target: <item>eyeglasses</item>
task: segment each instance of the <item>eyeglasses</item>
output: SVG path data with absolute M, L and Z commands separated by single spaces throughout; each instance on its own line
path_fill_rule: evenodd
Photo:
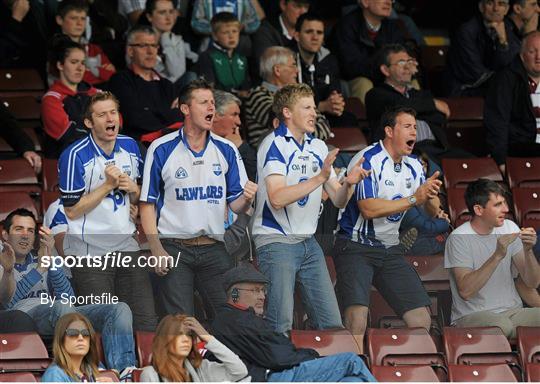
M 407 65 L 411 65 L 416 64 L 416 60 L 412 59 L 407 59 L 409 60 L 400 60 L 395 63 L 390 64 L 389 66 L 396 65 L 400 67 L 404 67 Z
M 80 329 L 67 328 L 65 332 L 66 336 L 71 337 L 79 337 L 79 335 L 80 335 L 86 338 L 86 337 L 90 337 L 90 333 L 89 329 Z
M 266 295 L 267 291 L 267 288 L 265 287 L 261 288 L 255 288 L 249 289 L 241 288 L 237 288 L 238 290 L 247 291 L 248 291 L 254 294 L 258 294 L 262 293 Z
M 141 44 L 129 44 L 130 47 L 134 47 L 144 49 L 150 48 L 154 49 L 158 49 L 159 48 L 159 44 L 145 44 L 139 43 Z

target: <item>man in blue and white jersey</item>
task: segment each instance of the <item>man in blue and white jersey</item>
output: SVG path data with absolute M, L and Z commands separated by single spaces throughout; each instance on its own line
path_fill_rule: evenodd
M 141 257 L 138 243 L 134 236 L 136 226 L 130 217 L 130 205 L 138 202 L 140 190 L 136 180 L 141 177 L 143 163 L 138 144 L 130 137 L 119 135 L 119 120 L 118 101 L 109 91 L 92 96 L 83 120 L 91 132 L 88 136 L 73 143 L 61 155 L 59 161 L 59 180 L 62 202 L 68 223 L 67 233 L 63 243 L 65 255 L 90 256 L 95 259 L 108 254 L 116 257 L 117 261 L 108 262 L 107 258 L 100 258 L 100 265 L 84 263 L 80 266 L 71 269 L 76 293 L 81 296 L 95 294 L 110 293 L 128 304 L 132 310 L 135 330 L 154 330 L 157 323 L 151 286 L 148 273 L 137 260 Z M 120 267 L 118 261 L 125 257 L 131 257 L 130 265 Z
M 422 327 L 429 329 L 431 322 L 426 306 L 430 305 L 430 300 L 416 272 L 404 258 L 404 248 L 400 246 L 398 236 L 400 223 L 406 211 L 416 205 L 423 205 L 429 215 L 435 216 L 440 211 L 438 194 L 441 183 L 438 179 L 439 171 L 426 181 L 421 161 L 411 155 L 416 139 L 416 112 L 411 108 L 395 107 L 383 115 L 385 138 L 361 151 L 351 161 L 349 168 L 362 156 L 365 160 L 362 167 L 372 170 L 370 176 L 357 185 L 354 195 L 341 215 L 335 250 L 335 262 L 338 280 L 337 285 L 340 302 L 345 309 L 345 324 L 362 347 L 367 318 L 371 286 L 375 286 L 398 315 L 402 317 L 409 327 Z
M 212 86 L 202 78 L 187 85 L 179 98 L 180 111 L 185 115 L 184 127 L 178 132 L 173 132 L 154 141 L 148 150 L 144 172 L 140 210 L 142 223 L 153 255 L 171 256 L 171 263 L 158 265 L 155 272 L 161 276 L 159 287 L 159 296 L 166 312 L 193 314 L 193 289 L 196 288 L 211 311 L 207 315 L 212 316 L 216 308 L 227 301 L 221 283 L 221 275 L 233 266 L 233 258 L 227 254 L 223 241 L 228 206 L 234 213 L 241 213 L 248 210 L 256 193 L 257 185 L 248 181 L 242 160 L 234 144 L 210 132 L 215 114 L 214 96 Z
M 295 283 L 299 283 L 303 300 L 311 323 L 318 329 L 342 327 L 341 317 L 322 251 L 314 236 L 321 205 L 323 187 L 336 207 L 344 207 L 352 194 L 354 185 L 370 173 L 362 169 L 359 162 L 350 171 L 343 184 L 339 183 L 332 166 L 337 154 L 337 149 L 329 153 L 325 143 L 313 137 L 317 113 L 311 88 L 305 84 L 292 84 L 282 88 L 275 93 L 273 108 L 281 124 L 263 140 L 258 152 L 258 175 L 260 182 L 253 228 L 254 239 L 257 249 L 259 269 L 269 280 L 267 318 L 278 333 L 285 333 L 292 329 Z

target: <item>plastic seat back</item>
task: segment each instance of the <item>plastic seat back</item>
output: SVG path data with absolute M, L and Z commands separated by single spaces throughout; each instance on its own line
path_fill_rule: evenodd
M 506 171 L 508 183 L 511 188 L 519 187 L 524 188 L 533 187 L 540 188 L 540 157 L 528 158 L 514 158 L 508 157 L 506 160 Z
M 298 348 L 310 348 L 315 350 L 322 356 L 329 356 L 337 353 L 350 352 L 354 353 L 358 355 L 361 354 L 360 349 L 356 341 L 350 332 L 345 329 L 327 329 L 323 330 L 292 330 L 290 335 L 292 343 Z
M 141 367 L 147 366 L 151 364 L 152 354 L 152 345 L 155 334 L 154 332 L 136 331 L 135 334 L 135 339 L 137 350 L 137 356 L 140 368 Z
M 502 364 L 465 365 L 454 365 L 450 364 L 448 367 L 449 382 L 518 382 L 514 374 L 508 365 Z
M 485 157 L 483 158 L 461 159 L 442 159 L 442 167 L 444 176 L 444 180 L 446 188 L 465 188 L 469 183 L 481 178 L 486 178 L 498 182 L 503 182 L 503 179 L 499 169 L 492 158 Z
M 440 381 L 438 377 L 431 366 L 427 365 L 412 366 L 372 366 L 371 371 L 376 379 L 381 382 L 438 382 Z

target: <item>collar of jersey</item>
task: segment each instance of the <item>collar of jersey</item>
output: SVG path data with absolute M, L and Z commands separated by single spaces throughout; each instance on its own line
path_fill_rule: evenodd
M 24 263 L 18 264 L 17 262 L 14 267 L 17 271 L 22 272 L 26 270 L 29 264 L 33 263 L 33 262 L 38 260 L 36 259 L 35 259 L 31 252 L 26 255 Z
M 379 143 L 382 149 L 385 153 L 389 160 L 391 160 L 393 163 L 393 160 L 391 156 L 385 147 L 383 143 L 383 140 L 380 140 Z M 407 156 L 402 156 L 399 164 L 403 164 L 406 157 Z
M 282 136 L 288 141 L 292 139 L 293 141 L 298 147 L 302 152 L 304 144 L 301 145 L 298 143 L 288 128 L 285 124 L 286 123 L 281 122 L 277 129 L 276 127 L 275 134 L 277 136 Z M 303 143 L 311 143 L 313 136 L 312 134 L 305 133 Z
M 107 155 L 103 150 L 102 148 L 98 146 L 96 142 L 95 142 L 91 133 L 90 132 L 89 137 L 89 138 L 91 142 L 95 153 L 104 157 L 109 160 L 114 158 L 114 153 L 118 152 L 119 150 L 118 137 L 115 141 L 115 144 L 112 152 L 111 155 Z
M 207 132 L 207 136 L 205 145 L 203 149 L 199 152 L 196 152 L 190 148 L 189 144 L 187 140 L 183 134 L 183 129 L 185 128 L 182 128 L 179 132 L 180 137 L 185 146 L 194 156 L 195 157 L 202 157 L 204 154 L 210 140 L 211 136 L 211 132 Z

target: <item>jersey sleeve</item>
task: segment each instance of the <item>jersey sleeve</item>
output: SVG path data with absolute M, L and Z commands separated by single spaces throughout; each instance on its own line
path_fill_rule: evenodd
M 84 166 L 80 158 L 73 151 L 67 150 L 61 154 L 58 164 L 59 178 L 59 184 L 62 202 L 65 207 L 71 207 L 77 204 L 83 195 L 86 187 L 84 178 L 85 174 Z
M 226 180 L 226 198 L 228 203 L 232 202 L 242 195 L 244 186 L 248 180 L 242 158 L 240 154 L 235 146 L 230 146 L 231 150 L 231 154 L 228 160 L 228 168 L 227 172 L 225 176 Z
M 279 175 L 286 176 L 287 172 L 286 165 L 286 161 L 283 155 L 277 146 L 275 142 L 272 142 L 265 154 L 264 159 L 264 164 L 263 164 L 261 177 L 263 180 L 270 175 L 275 174 Z
M 355 192 L 356 200 L 360 200 L 374 198 L 378 198 L 378 190 L 377 177 L 375 173 L 372 168 L 371 162 L 369 160 L 365 160 L 362 164 L 362 168 L 366 170 L 372 170 L 370 175 L 357 184 L 355 188 Z M 357 163 L 358 161 L 356 155 L 351 161 L 349 167 Z
M 156 203 L 160 193 L 160 186 L 162 182 L 161 174 L 163 165 L 160 159 L 159 153 L 155 153 L 157 147 L 152 144 L 148 150 L 144 163 L 143 180 L 141 191 L 140 201 L 151 203 Z

